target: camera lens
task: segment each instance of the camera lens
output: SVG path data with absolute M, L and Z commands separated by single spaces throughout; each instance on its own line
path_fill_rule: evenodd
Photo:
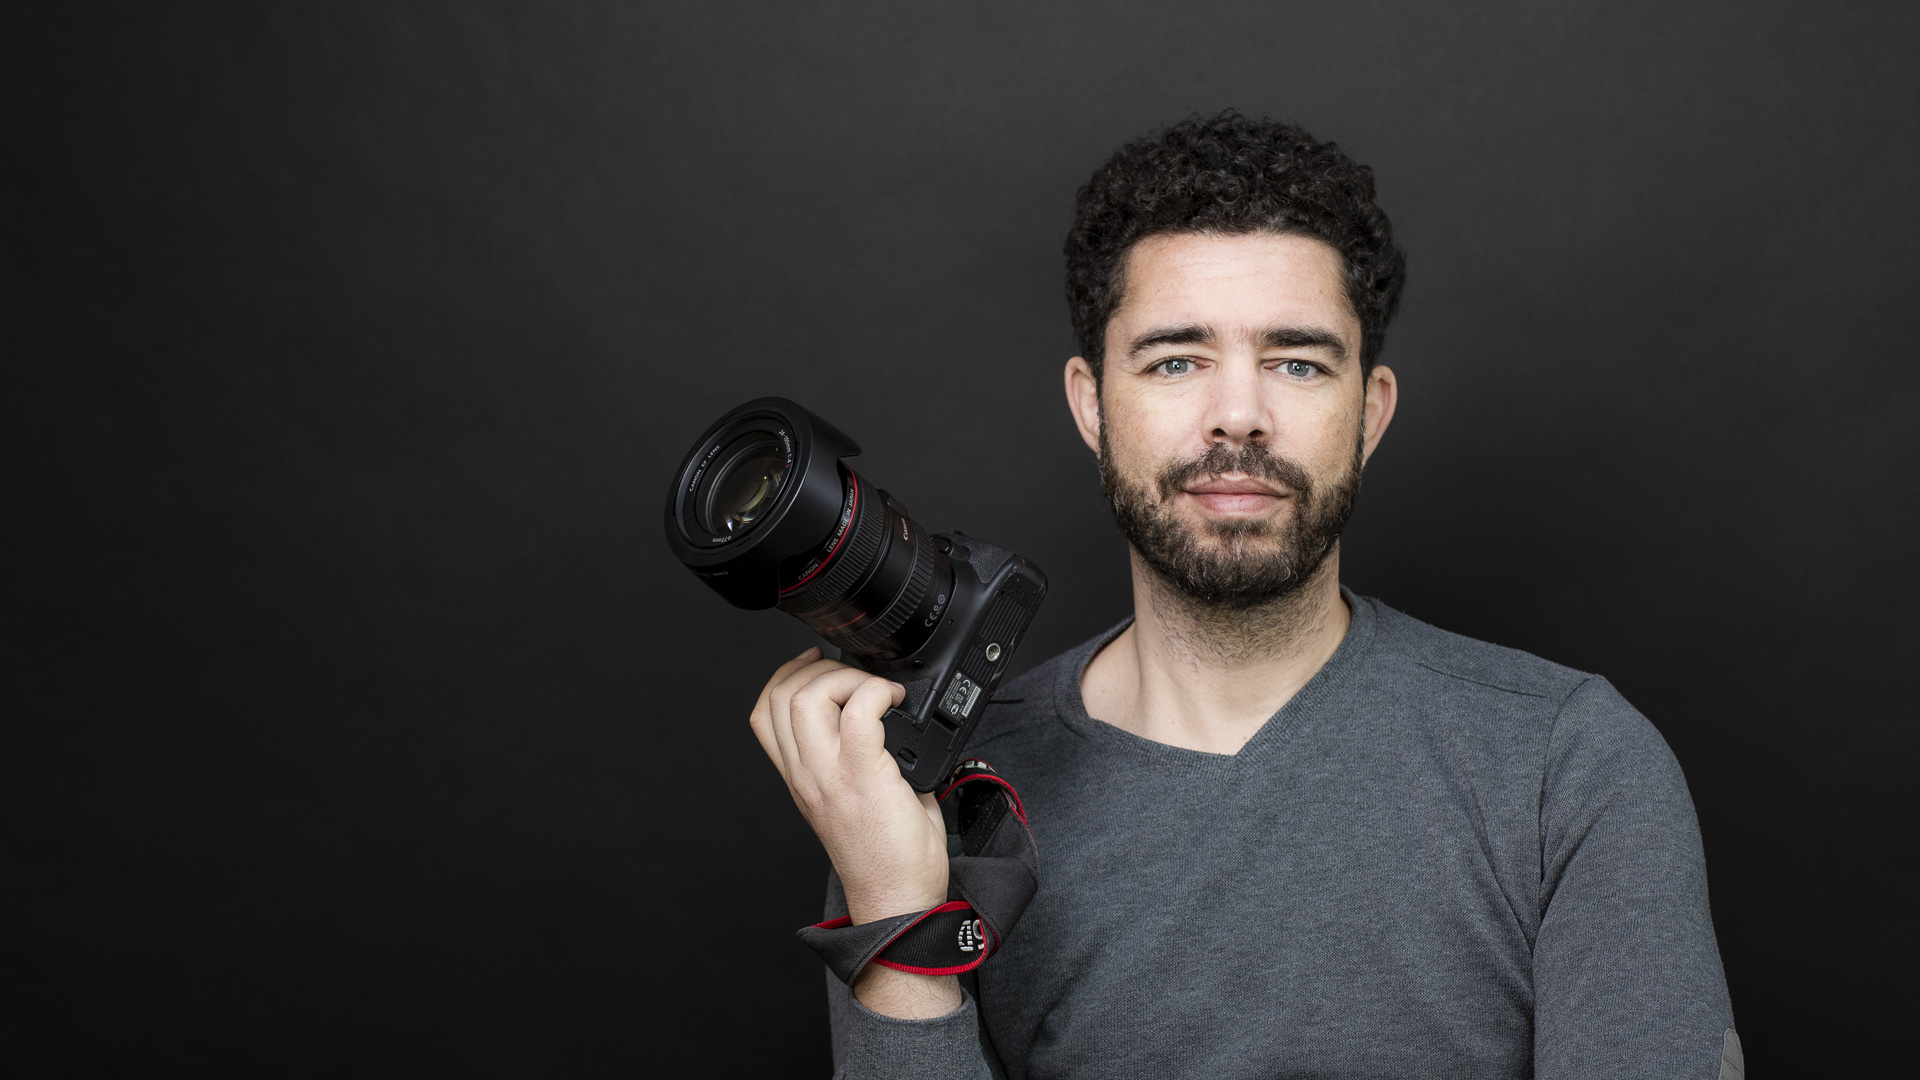
M 695 501 L 698 524 L 710 534 L 737 534 L 751 528 L 771 505 L 786 474 L 787 464 L 784 445 L 773 433 L 758 431 L 741 436 L 723 450 L 720 458 L 701 481 Z
M 790 562 L 777 606 L 802 620 L 830 642 L 848 652 L 880 659 L 894 659 L 912 652 L 933 633 L 953 590 L 949 560 L 933 545 L 930 536 L 881 492 L 867 484 L 856 472 L 845 471 L 848 511 L 843 528 L 830 536 L 817 552 Z
M 852 440 L 792 401 L 770 397 L 743 405 L 715 422 L 684 460 L 669 494 L 666 519 L 668 541 L 685 564 L 730 602 L 746 608 L 780 607 L 848 653 L 884 660 L 908 655 L 938 628 L 953 590 L 950 562 L 903 507 L 840 462 L 860 451 Z

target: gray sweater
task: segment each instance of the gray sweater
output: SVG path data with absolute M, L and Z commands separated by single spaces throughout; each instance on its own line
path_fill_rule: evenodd
M 1682 772 L 1658 732 L 1603 679 L 1442 631 L 1351 592 L 1352 628 L 1328 664 L 1234 756 L 1156 744 L 1087 716 L 1078 683 L 1090 656 L 1125 625 L 1052 660 L 1001 689 L 969 748 L 1014 783 L 1026 805 L 1042 862 L 1039 892 L 1002 950 L 967 981 L 964 1005 L 944 1018 L 909 1022 L 875 1015 L 829 978 L 837 1076 L 854 1078 L 1257 1077 L 1702 1077 L 1739 1076 L 1739 1050 L 1710 916 L 1699 832 Z M 834 883 L 828 914 L 845 910 Z

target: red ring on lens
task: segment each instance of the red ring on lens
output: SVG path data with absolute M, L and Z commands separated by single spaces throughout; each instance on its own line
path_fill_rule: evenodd
M 810 573 L 792 586 L 780 590 L 780 595 L 785 595 L 799 589 L 827 568 L 845 543 L 848 536 L 854 531 L 853 524 L 858 507 L 859 487 L 857 475 L 849 470 L 848 474 L 852 487 L 852 501 L 847 514 L 846 523 L 833 548 L 822 562 Z

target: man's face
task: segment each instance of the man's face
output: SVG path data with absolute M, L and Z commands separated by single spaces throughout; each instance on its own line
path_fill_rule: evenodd
M 1078 358 L 1068 366 L 1068 391 L 1084 435 L 1100 455 L 1103 483 L 1114 513 L 1134 547 L 1158 574 L 1198 601 L 1242 609 L 1285 594 L 1312 577 L 1334 545 L 1351 509 L 1364 464 L 1393 410 L 1393 373 L 1376 365 L 1371 395 L 1360 362 L 1361 328 L 1345 297 L 1339 254 L 1311 237 L 1256 233 L 1243 235 L 1175 234 L 1144 239 L 1127 253 L 1122 302 L 1106 329 L 1104 370 L 1096 391 L 1090 369 Z

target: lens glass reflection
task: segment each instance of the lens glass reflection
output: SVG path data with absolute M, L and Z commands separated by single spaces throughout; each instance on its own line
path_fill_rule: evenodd
M 787 471 L 785 448 L 780 439 L 767 432 L 751 432 L 741 437 L 724 450 L 708 474 L 696 503 L 696 512 L 702 527 L 715 535 L 735 535 L 749 530 L 773 504 Z

